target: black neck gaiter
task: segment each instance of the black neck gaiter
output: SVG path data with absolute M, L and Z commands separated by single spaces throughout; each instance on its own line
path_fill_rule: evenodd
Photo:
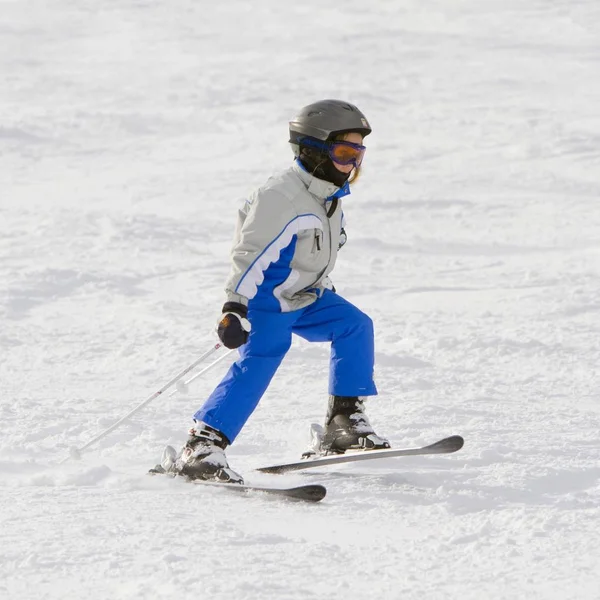
M 301 147 L 300 151 L 299 160 L 307 171 L 319 179 L 332 183 L 338 187 L 342 187 L 349 178 L 351 173 L 344 173 L 338 170 L 333 163 L 327 152 L 322 151 L 312 148 Z

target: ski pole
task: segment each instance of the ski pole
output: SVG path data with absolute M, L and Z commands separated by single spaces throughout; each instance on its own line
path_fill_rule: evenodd
M 202 370 L 195 374 L 189 379 L 185 381 L 178 381 L 176 386 L 176 390 L 174 390 L 169 394 L 169 398 L 170 397 L 177 393 L 186 394 L 189 392 L 188 385 L 211 369 L 217 364 L 223 360 L 233 352 L 233 350 L 229 350 L 224 354 L 223 354 L 213 362 Z
M 202 362 L 209 356 L 223 346 L 222 342 L 218 342 L 191 364 L 173 378 L 161 388 L 108 428 L 90 440 L 80 448 L 72 447 L 68 456 L 59 463 L 64 464 L 69 458 L 80 459 L 82 452 L 98 441 L 106 436 L 113 431 L 124 422 L 140 410 L 162 394 L 169 388 Z M 205 372 L 230 353 L 228 352 L 218 360 L 214 362 L 201 372 Z

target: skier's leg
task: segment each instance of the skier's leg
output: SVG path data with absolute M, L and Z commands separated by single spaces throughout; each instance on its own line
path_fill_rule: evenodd
M 248 342 L 240 348 L 240 357 L 231 367 L 221 382 L 194 416 L 195 420 L 206 424 L 225 435 L 229 443 L 233 442 L 260 400 L 291 344 L 292 323 L 298 317 L 293 313 L 276 313 L 264 311 L 250 310 L 249 317 L 252 327 Z
M 373 378 L 374 358 L 374 336 L 372 320 L 363 312 L 333 291 L 326 290 L 321 298 L 305 309 L 293 326 L 293 332 L 310 341 L 323 342 L 327 341 L 331 342 L 329 394 L 341 396 L 369 396 L 378 394 Z
M 330 396 L 324 431 L 319 448 L 314 450 L 325 452 L 343 452 L 352 448 L 373 449 L 390 447 L 389 442 L 376 434 L 365 413 L 364 397 L 378 394 L 373 379 L 374 355 L 374 337 L 372 321 L 368 316 L 343 298 L 331 291 L 326 291 L 322 297 L 306 309 L 294 325 L 293 332 L 310 341 L 331 341 L 330 381 L 329 386 Z

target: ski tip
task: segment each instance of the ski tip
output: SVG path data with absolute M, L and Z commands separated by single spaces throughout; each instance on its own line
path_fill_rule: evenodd
M 455 435 L 442 439 L 428 447 L 432 450 L 436 450 L 442 453 L 450 453 L 455 452 L 461 449 L 464 445 L 464 438 L 459 435 Z
M 305 485 L 294 488 L 289 488 L 286 492 L 286 496 L 290 498 L 313 502 L 319 502 L 326 496 L 327 490 L 323 485 L 317 484 L 311 484 L 309 485 Z

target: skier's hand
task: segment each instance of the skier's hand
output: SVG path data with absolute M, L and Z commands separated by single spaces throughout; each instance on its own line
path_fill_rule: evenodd
M 226 302 L 223 307 L 221 317 L 217 327 L 217 333 L 219 338 L 226 347 L 230 349 L 238 348 L 247 342 L 251 326 L 247 318 L 247 307 L 242 304 L 235 302 Z

